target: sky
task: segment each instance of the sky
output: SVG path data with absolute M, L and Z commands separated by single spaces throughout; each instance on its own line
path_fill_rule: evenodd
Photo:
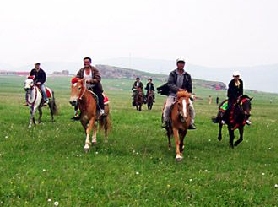
M 278 15 L 278 0 L 142 0 L 49 0 L 45 1 L 39 0 L 9 0 L 1 3 L 0 14 L 0 62 L 17 67 L 38 62 L 82 62 L 84 56 L 90 56 L 96 62 L 110 58 L 125 57 L 138 57 L 154 59 L 173 60 L 179 57 L 185 57 L 188 63 L 212 67 L 230 67 L 251 66 L 278 63 L 278 29 L 277 25 Z

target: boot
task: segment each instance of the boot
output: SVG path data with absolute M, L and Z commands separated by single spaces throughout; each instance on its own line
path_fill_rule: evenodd
M 196 129 L 196 127 L 194 123 L 191 123 L 191 125 L 189 125 L 188 129 Z

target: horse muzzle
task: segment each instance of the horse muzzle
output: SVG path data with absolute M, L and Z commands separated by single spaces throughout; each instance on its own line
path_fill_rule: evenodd
M 75 101 L 69 101 L 69 103 L 73 106 L 77 106 L 77 103 L 79 102 Z

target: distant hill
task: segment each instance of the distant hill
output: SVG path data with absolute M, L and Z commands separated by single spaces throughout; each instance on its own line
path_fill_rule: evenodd
M 116 79 L 131 79 L 135 80 L 137 78 L 135 77 L 139 77 L 142 81 L 147 82 L 148 79 L 151 78 L 155 81 L 158 87 L 157 82 L 161 83 L 165 83 L 167 81 L 168 75 L 164 74 L 154 74 L 141 71 L 133 69 L 123 68 L 113 66 L 96 64 L 96 66 L 99 70 L 103 78 Z M 226 90 L 226 86 L 223 82 L 215 81 L 210 81 L 197 79 L 193 79 L 193 86 L 196 87 L 200 86 L 200 87 L 212 89 L 217 90 Z
M 244 83 L 244 88 L 247 89 L 267 92 L 278 93 L 278 88 L 276 85 L 278 74 L 278 64 L 247 67 L 221 68 L 213 68 L 196 65 L 189 63 L 186 66 L 186 70 L 191 74 L 193 79 L 205 80 L 219 82 L 227 85 L 232 77 L 231 77 L 234 70 L 238 70 L 241 72 Z M 93 64 L 97 64 L 99 68 L 102 65 L 116 70 L 112 73 L 118 73 L 120 69 L 122 75 L 119 76 L 127 77 L 127 75 L 131 78 L 135 78 L 137 71 L 142 71 L 142 77 L 152 76 L 152 74 L 158 74 L 155 76 L 161 75 L 161 77 L 167 77 L 170 71 L 175 68 L 175 61 L 142 58 L 128 57 L 123 57 L 121 58 L 117 58 L 102 60 L 93 60 Z M 82 61 L 78 63 L 74 62 L 46 62 L 42 63 L 42 68 L 44 68 L 48 74 L 52 73 L 56 71 L 68 70 L 70 74 L 75 74 L 79 68 L 83 67 Z M 28 65 L 16 68 L 12 68 L 10 65 L 0 63 L 0 70 L 28 71 L 33 68 L 33 64 Z M 131 74 L 126 72 L 125 69 L 129 69 L 133 72 Z M 107 77 L 112 76 L 107 71 Z M 101 73 L 106 73 L 103 69 Z M 118 74 L 112 74 L 115 76 Z

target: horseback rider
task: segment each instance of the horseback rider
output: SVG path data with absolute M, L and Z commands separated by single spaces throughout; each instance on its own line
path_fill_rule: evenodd
M 46 89 L 45 85 L 46 79 L 46 74 L 44 70 L 40 67 L 41 63 L 35 63 L 35 68 L 31 69 L 29 76 L 30 77 L 34 77 L 34 83 L 40 86 L 41 91 L 42 93 L 42 97 L 44 101 L 44 105 L 48 105 L 47 104 L 49 101 L 46 94 Z M 28 103 L 24 104 L 27 106 L 28 106 Z
M 149 93 L 152 92 L 153 92 L 152 95 L 153 93 L 153 103 L 154 101 L 155 96 L 154 98 L 154 84 L 152 82 L 152 78 L 150 78 L 148 83 L 146 85 L 145 90 L 147 90 L 147 92 L 146 96 L 148 97 Z
M 79 69 L 76 76 L 75 77 L 80 79 L 84 79 L 86 83 L 86 87 L 87 89 L 92 91 L 96 94 L 98 98 L 98 102 L 100 110 L 100 116 L 105 116 L 104 105 L 104 98 L 102 94 L 103 90 L 102 85 L 100 82 L 101 81 L 101 77 L 98 69 L 95 67 L 91 65 L 91 58 L 89 57 L 84 57 L 83 60 L 84 64 L 84 68 Z M 77 113 L 78 107 L 75 107 L 75 116 L 77 116 Z
M 171 71 L 168 78 L 167 85 L 169 88 L 169 94 L 167 97 L 163 113 L 164 124 L 162 127 L 164 128 L 169 127 L 170 113 L 170 108 L 172 104 L 174 104 L 176 96 L 176 92 L 180 90 L 187 90 L 188 93 L 192 93 L 192 80 L 191 75 L 187 73 L 184 69 L 185 63 L 185 59 L 181 58 L 177 58 L 179 59 L 176 59 L 176 64 L 177 68 L 175 70 Z M 195 127 L 194 122 L 195 112 L 192 103 L 191 99 L 190 101 L 190 105 L 191 111 L 190 109 L 191 114 L 190 115 L 192 118 L 192 122 L 189 127 L 188 129 L 196 129 L 196 125 Z
M 134 97 L 137 95 L 139 87 L 141 90 L 144 98 L 143 89 L 143 83 L 141 82 L 139 77 L 137 77 L 135 82 L 134 82 L 132 87 L 133 93 L 133 99 L 134 101 Z M 135 106 L 135 104 L 133 101 L 133 106 Z
M 232 111 L 233 113 L 234 108 L 237 103 L 237 102 L 239 99 L 239 97 L 243 95 L 243 82 L 241 78 L 240 77 L 240 73 L 239 71 L 235 71 L 233 74 L 233 79 L 231 79 L 229 84 L 227 93 L 228 99 L 228 108 L 227 112 L 229 115 Z M 251 125 L 251 121 L 248 119 L 247 118 L 246 123 L 247 125 Z M 223 124 L 226 122 L 222 121 Z

